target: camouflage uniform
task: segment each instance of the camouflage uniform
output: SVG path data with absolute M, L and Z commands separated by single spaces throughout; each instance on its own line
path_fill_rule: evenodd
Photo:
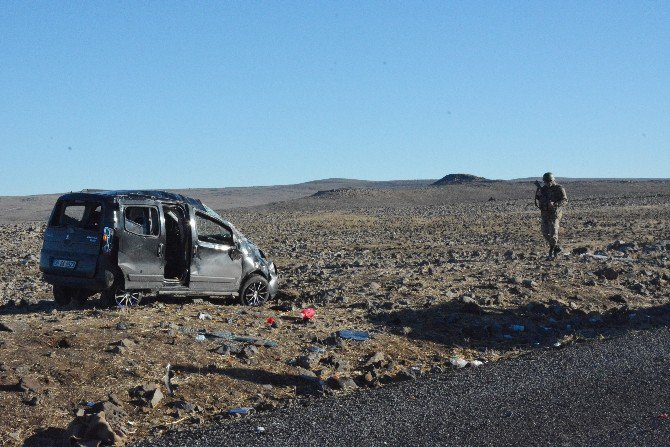
M 542 225 L 542 233 L 545 239 L 549 244 L 550 248 L 549 255 L 551 257 L 556 255 L 561 249 L 558 243 L 558 236 L 561 217 L 562 219 L 562 208 L 568 201 L 565 189 L 560 185 L 552 181 L 550 183 L 546 183 L 537 190 L 536 195 L 536 200 L 541 211 Z M 553 208 L 550 203 L 554 204 Z

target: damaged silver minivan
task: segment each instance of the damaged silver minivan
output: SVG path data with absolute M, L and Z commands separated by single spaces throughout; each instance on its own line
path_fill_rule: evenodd
M 266 258 L 265 254 L 232 225 L 199 200 L 169 192 L 136 190 L 70 193 L 60 197 L 54 207 L 45 232 L 40 258 L 40 269 L 46 282 L 52 284 L 55 302 L 62 306 L 74 301 L 82 302 L 99 292 L 104 303 L 111 306 L 135 306 L 147 295 L 202 296 L 232 295 L 239 296 L 245 305 L 259 306 L 277 293 L 278 275 L 274 263 Z

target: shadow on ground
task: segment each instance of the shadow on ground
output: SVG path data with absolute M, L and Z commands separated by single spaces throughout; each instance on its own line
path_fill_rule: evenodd
M 41 300 L 25 305 L 18 305 L 8 304 L 0 308 L 0 315 L 17 315 L 28 314 L 51 313 L 54 311 L 63 312 L 69 312 L 87 310 L 95 310 L 110 309 L 102 301 L 97 293 L 86 300 L 87 301 L 77 303 L 73 302 L 65 306 L 58 305 L 52 300 Z M 152 295 L 144 297 L 138 306 L 140 309 L 145 306 L 152 306 L 160 303 L 168 305 L 173 305 L 193 303 L 197 300 L 201 300 L 208 303 L 216 305 L 228 306 L 241 304 L 239 298 L 235 297 L 212 297 L 208 296 L 192 297 L 154 296 Z M 278 298 L 268 301 L 268 305 L 277 303 Z
M 313 383 L 315 379 L 312 377 L 299 375 L 279 374 L 260 369 L 238 368 L 222 368 L 214 367 L 200 368 L 190 365 L 174 365 L 173 369 L 180 372 L 192 374 L 218 374 L 229 377 L 233 379 L 246 381 L 261 385 L 269 384 L 279 386 L 300 386 Z
M 371 314 L 370 319 L 376 325 L 397 334 L 406 336 L 411 339 L 431 341 L 449 346 L 482 350 L 493 349 L 505 351 L 517 348 L 534 348 L 552 346 L 569 336 L 586 339 L 614 335 L 622 330 L 643 329 L 670 325 L 670 303 L 653 307 L 633 309 L 624 305 L 602 313 L 594 312 L 587 313 L 553 301 L 547 303 L 533 302 L 516 308 L 506 309 L 488 308 L 472 302 L 467 303 L 455 300 L 438 305 L 422 308 L 409 308 Z
M 26 439 L 22 445 L 22 447 L 61 447 L 63 444 L 63 438 L 65 437 L 66 431 L 61 428 L 51 427 L 38 432 Z
M 285 386 L 291 386 L 296 387 L 296 394 L 305 395 L 317 394 L 319 381 L 315 376 L 305 375 L 277 374 L 261 369 L 237 368 L 222 368 L 214 367 L 200 368 L 190 365 L 174 365 L 173 369 L 181 373 L 198 374 L 217 374 L 228 377 L 232 379 L 245 381 L 260 385 Z

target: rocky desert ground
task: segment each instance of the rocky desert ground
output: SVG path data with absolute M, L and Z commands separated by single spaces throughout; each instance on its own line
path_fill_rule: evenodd
M 52 301 L 50 286 L 41 282 L 37 261 L 50 198 L 0 199 L 3 214 L 0 226 L 0 435 L 1 445 L 60 446 L 70 422 L 104 410 L 109 425 L 116 430 L 119 444 L 228 418 L 355 392 L 429 374 L 457 374 L 460 368 L 481 367 L 535 350 L 550 349 L 670 323 L 670 181 L 577 181 L 564 183 L 570 200 L 561 226 L 563 253 L 557 260 L 545 261 L 546 248 L 539 232 L 539 214 L 532 202 L 535 187 L 529 182 L 470 183 L 431 187 L 426 182 L 389 185 L 334 183 L 334 188 L 285 194 L 274 190 L 272 198 L 227 206 L 214 189 L 204 197 L 269 255 L 277 264 L 282 280 L 278 297 L 261 308 L 247 308 L 229 299 L 148 299 L 135 309 L 104 309 L 96 296 L 80 307 L 57 308 Z M 313 307 L 315 316 L 304 322 L 300 311 Z

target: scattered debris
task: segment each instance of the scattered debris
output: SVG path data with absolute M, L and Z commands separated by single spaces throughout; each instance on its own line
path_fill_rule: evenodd
M 174 391 L 173 386 L 171 380 L 174 375 L 174 371 L 172 371 L 171 366 L 172 365 L 168 363 L 166 367 L 166 372 L 163 378 L 163 381 L 166 387 L 169 396 L 174 396 Z
M 345 330 L 340 330 L 336 332 L 337 337 L 347 340 L 362 341 L 367 341 L 370 337 L 369 333 L 365 331 L 354 330 L 344 329 Z
M 461 369 L 459 368 L 464 368 L 468 366 L 469 364 L 470 363 L 466 360 L 462 358 L 455 357 L 450 359 L 450 364 L 455 367 Z
M 250 414 L 253 410 L 253 408 L 249 407 L 237 407 L 227 411 L 227 414 L 234 416 L 242 416 Z
M 312 319 L 315 315 L 315 310 L 312 308 L 308 308 L 301 310 L 300 314 L 301 314 L 303 321 L 308 321 Z

